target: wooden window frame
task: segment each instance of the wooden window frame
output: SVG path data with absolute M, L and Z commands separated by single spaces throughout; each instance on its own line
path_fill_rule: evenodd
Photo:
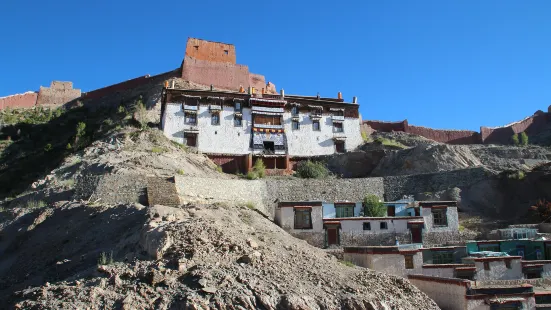
M 414 269 L 414 256 L 412 255 L 404 255 L 404 259 L 405 269 Z
M 220 117 L 219 113 L 212 113 L 211 116 L 211 125 L 217 126 L 220 125 Z M 215 121 L 216 118 L 216 123 Z
M 184 123 L 190 125 L 197 125 L 197 115 L 196 113 L 184 112 Z M 196 121 L 192 122 L 188 121 L 188 119 L 191 117 L 189 116 L 193 116 L 193 119 Z
M 483 262 L 484 270 L 489 271 L 491 270 L 490 263 L 488 262 Z
M 344 133 L 344 128 L 343 123 L 337 122 L 338 123 L 333 123 L 334 131 L 336 133 Z
M 433 226 L 436 227 L 446 227 L 448 226 L 447 213 L 447 209 L 442 209 L 438 208 L 440 209 L 432 209 L 431 211 L 433 219 Z
M 295 208 L 294 211 L 294 229 L 313 229 L 312 218 L 311 213 L 312 215 L 312 209 L 310 208 Z M 307 218 L 308 222 L 307 224 L 304 224 L 305 219 L 301 217 L 304 217 L 304 214 L 308 214 Z M 299 222 L 304 221 L 301 223 Z
M 335 217 L 337 218 L 341 218 L 354 217 L 354 205 L 343 205 L 335 204 Z M 343 211 L 338 212 L 340 211 L 338 210 L 348 210 L 345 212 L 347 216 L 342 216 L 342 215 Z M 341 216 L 339 216 L 339 212 L 340 213 Z
M 363 230 L 371 230 L 371 223 L 369 222 L 363 222 Z
M 242 127 L 242 116 L 238 115 L 234 115 L 234 127 Z
M 385 221 L 381 222 L 380 223 L 380 230 L 388 230 L 388 223 Z
M 293 120 L 291 126 L 292 124 L 292 130 L 300 130 L 300 122 L 297 120 Z M 295 127 L 296 124 L 296 129 Z
M 432 255 L 433 256 L 432 260 L 434 265 L 435 264 L 450 264 L 454 262 L 453 256 L 453 252 L 451 251 L 434 251 Z

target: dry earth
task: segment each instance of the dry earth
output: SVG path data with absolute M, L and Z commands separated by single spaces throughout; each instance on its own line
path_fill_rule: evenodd
M 0 258 L 2 284 L 0 294 L 2 304 L 21 309 L 292 309 L 438 309 L 435 303 L 406 280 L 358 267 L 349 267 L 324 251 L 292 237 L 254 210 L 246 207 L 221 205 L 174 208 L 159 206 L 148 208 L 138 205 L 104 206 L 88 206 L 77 203 L 31 211 L 18 209 L 3 212 L 1 232 L 10 232 L 10 238 L 2 238 Z M 98 263 L 101 253 L 113 253 L 113 262 L 108 258 Z

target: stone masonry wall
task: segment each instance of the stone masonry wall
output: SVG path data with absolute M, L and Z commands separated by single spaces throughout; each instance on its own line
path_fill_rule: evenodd
M 456 144 L 480 144 L 482 141 L 479 133 L 474 131 L 464 130 L 442 130 L 429 128 L 425 127 L 408 125 L 405 132 L 417 135 L 439 142 L 443 143 Z
M 101 198 L 100 202 L 109 204 L 128 203 L 136 202 L 147 205 L 147 179 L 141 176 L 129 175 L 111 175 L 107 175 L 95 176 L 96 175 L 82 177 L 78 180 L 75 189 L 74 199 L 80 199 L 94 201 Z
M 236 63 L 236 54 L 234 45 L 225 43 L 209 41 L 193 38 L 188 38 L 186 48 L 185 55 L 196 59 L 208 61 L 213 62 L 219 62 Z
M 36 103 L 37 98 L 38 94 L 35 92 L 27 92 L 23 94 L 18 94 L 10 96 L 0 98 L 0 110 L 7 108 L 28 108 L 33 107 Z
M 384 177 L 384 185 L 385 201 L 391 201 L 401 199 L 403 195 L 428 192 L 435 192 L 452 188 L 472 185 L 487 178 L 487 171 L 481 167 L 476 168 L 457 170 L 446 172 L 414 175 L 402 176 L 392 176 Z
M 247 66 L 226 62 L 213 62 L 194 58 L 186 56 L 182 65 L 182 78 L 185 80 L 206 85 L 213 85 L 216 87 L 234 90 L 238 90 L 240 86 L 248 87 L 250 82 L 249 71 Z
M 551 117 L 549 113 L 540 112 L 522 120 L 503 127 L 489 128 L 491 127 L 481 127 L 481 137 L 485 144 L 510 144 L 512 135 L 525 132 L 529 135 L 537 134 L 551 119 Z
M 81 96 L 81 89 L 73 89 L 73 85 L 72 82 L 68 82 L 52 81 L 50 87 L 40 87 L 36 104 L 39 105 L 61 105 L 71 101 Z

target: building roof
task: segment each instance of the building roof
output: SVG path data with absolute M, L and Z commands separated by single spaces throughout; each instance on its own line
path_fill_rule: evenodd
M 302 201 L 296 202 L 282 201 L 278 203 L 278 207 L 282 207 L 309 206 L 322 206 L 323 202 L 321 201 Z

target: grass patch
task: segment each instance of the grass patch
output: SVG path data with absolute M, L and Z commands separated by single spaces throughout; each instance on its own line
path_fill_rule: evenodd
M 31 209 L 42 208 L 46 206 L 47 205 L 44 201 L 40 200 L 28 200 L 24 205 L 25 208 Z
M 184 151 L 188 151 L 187 150 L 188 147 L 185 145 L 172 140 L 170 140 L 171 143 L 178 148 Z
M 151 150 L 152 153 L 159 154 L 166 152 L 166 150 L 164 148 L 160 147 L 153 147 Z
M 98 265 L 110 265 L 114 263 L 113 254 L 112 250 L 110 253 L 102 252 L 101 252 L 99 257 L 98 260 Z
M 384 146 L 395 147 L 403 149 L 409 148 L 408 147 L 397 141 L 381 137 L 378 137 L 374 142 Z
M 184 175 L 184 173 L 185 173 L 183 169 L 178 169 L 177 172 L 179 175 Z
M 75 180 L 73 179 L 69 179 L 65 180 L 60 183 L 63 187 L 67 187 L 70 188 L 74 187 L 75 183 Z
M 246 203 L 245 206 L 246 207 L 251 210 L 256 210 L 255 204 L 252 202 L 250 201 Z
M 349 261 L 339 260 L 340 263 L 348 267 L 353 267 L 356 265 L 354 264 L 353 263 Z
M 222 173 L 223 173 L 223 171 L 222 167 L 217 165 L 215 169 L 217 172 Z

